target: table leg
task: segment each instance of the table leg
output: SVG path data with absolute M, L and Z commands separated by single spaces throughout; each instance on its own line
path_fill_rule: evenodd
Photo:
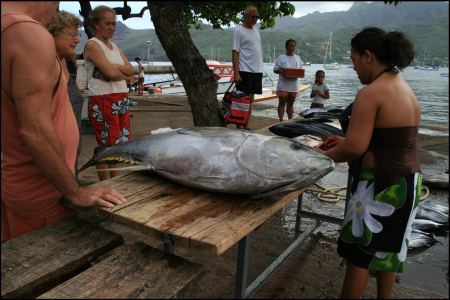
M 163 233 L 162 238 L 164 251 L 165 253 L 174 254 L 174 249 L 172 240 L 170 236 L 165 233 Z
M 295 228 L 295 237 L 298 237 L 300 233 L 301 227 L 301 219 L 300 214 L 302 210 L 303 194 L 304 193 L 302 193 L 298 195 L 297 202 L 297 210 Z
M 235 298 L 240 299 L 246 298 L 248 268 L 249 251 L 250 241 L 248 235 L 239 241 L 238 248 L 237 266 L 236 277 L 235 294 Z

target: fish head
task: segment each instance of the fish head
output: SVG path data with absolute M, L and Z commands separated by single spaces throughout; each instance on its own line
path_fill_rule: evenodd
M 143 139 L 130 141 L 120 144 L 105 147 L 103 146 L 95 148 L 93 157 L 80 168 L 79 171 L 80 172 L 90 167 L 100 163 L 122 163 L 130 166 L 118 167 L 114 169 L 107 169 L 110 170 L 151 170 L 152 166 L 151 161 L 147 160 L 148 152 L 151 151 L 151 146 L 152 142 L 150 138 L 145 138 Z

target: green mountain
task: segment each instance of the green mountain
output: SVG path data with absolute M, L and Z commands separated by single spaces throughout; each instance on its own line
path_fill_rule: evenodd
M 448 12 L 449 8 L 449 2 L 401 2 L 396 6 L 387 4 L 383 2 L 355 2 L 348 11 L 320 13 L 316 12 L 299 18 L 289 17 L 277 18 L 275 27 L 261 32 L 264 56 L 264 61 L 273 62 L 275 58 L 284 52 L 285 41 L 290 38 L 297 40 L 298 53 L 304 61 L 310 61 L 314 63 L 322 63 L 328 39 L 329 33 L 333 31 L 333 57 L 342 63 L 350 63 L 349 57 L 350 43 L 352 36 L 366 26 L 377 26 L 387 30 L 399 30 L 404 32 L 414 41 L 416 52 L 416 60 L 413 65 L 422 62 L 426 44 L 428 46 L 426 62 L 448 67 L 448 58 L 449 46 L 448 42 L 449 26 Z M 133 30 L 118 21 L 114 40 L 131 61 L 135 57 L 140 55 L 146 61 L 149 51 L 151 61 L 169 61 L 156 35 L 154 30 Z M 214 30 L 211 26 L 204 25 L 202 30 L 190 30 L 192 38 L 200 52 L 206 59 L 212 59 L 222 61 L 231 61 L 231 48 L 232 28 Z M 86 40 L 85 34 L 76 51 L 81 52 Z

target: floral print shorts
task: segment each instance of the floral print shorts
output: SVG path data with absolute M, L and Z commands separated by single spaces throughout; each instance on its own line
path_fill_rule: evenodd
M 394 183 L 374 196 L 374 175 L 373 170 L 365 170 L 360 171 L 356 189 L 351 195 L 344 218 L 344 223 L 339 238 L 337 251 L 341 256 L 354 265 L 374 271 L 394 272 L 401 273 L 404 269 L 409 240 L 421 193 L 422 178 L 421 173 L 417 172 L 410 175 L 398 178 Z
M 130 119 L 128 109 L 129 100 L 127 93 L 117 93 L 98 96 L 92 96 L 89 98 L 88 115 L 96 137 L 97 143 L 102 146 L 109 146 L 125 142 L 131 139 L 130 130 Z

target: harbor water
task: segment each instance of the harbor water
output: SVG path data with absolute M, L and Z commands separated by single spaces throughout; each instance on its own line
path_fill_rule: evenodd
M 449 91 L 449 84 L 448 77 L 440 76 L 441 73 L 448 72 L 448 68 L 442 68 L 437 71 L 423 71 L 409 67 L 402 70 L 402 75 L 409 84 L 415 93 L 419 101 L 421 108 L 421 124 L 427 124 L 448 127 Z M 329 88 L 330 92 L 330 99 L 327 100 L 330 105 L 347 106 L 353 102 L 356 94 L 363 86 L 359 81 L 356 73 L 350 65 L 342 65 L 340 70 L 325 70 L 325 82 Z M 294 111 L 297 113 L 309 108 L 311 103 L 310 95 L 311 89 L 307 89 L 304 93 L 301 94 L 294 104 Z M 323 70 L 322 64 L 313 64 L 309 66 L 304 66 L 305 70 L 305 77 L 301 79 L 301 83 L 308 84 L 314 84 L 316 70 Z M 258 111 L 255 115 L 278 118 L 276 109 Z M 265 64 L 265 68 L 267 73 L 276 80 L 278 76 L 272 72 L 273 64 Z M 436 134 L 441 134 L 438 132 L 430 132 L 431 135 Z
M 441 68 L 436 71 L 424 71 L 409 67 L 402 70 L 402 75 L 409 84 L 415 93 L 419 101 L 421 108 L 421 123 L 431 125 L 446 127 L 448 128 L 449 96 L 449 84 L 448 77 L 442 76 L 441 73 L 448 73 L 448 68 Z M 345 107 L 351 103 L 354 99 L 356 94 L 363 86 L 359 81 L 356 73 L 350 65 L 342 65 L 340 70 L 325 70 L 325 82 L 329 88 L 330 92 L 330 99 L 327 100 L 330 105 L 336 105 Z M 276 108 L 278 100 L 276 99 L 268 102 L 267 108 L 254 110 L 251 115 L 261 116 L 278 119 Z M 294 104 L 294 112 L 298 113 L 310 107 L 311 100 L 309 96 L 311 90 L 307 89 L 299 96 Z M 313 64 L 309 66 L 304 66 L 305 72 L 305 77 L 300 79 L 300 83 L 305 84 L 313 84 L 316 71 L 324 69 L 322 64 Z M 156 75 L 147 74 L 145 77 L 145 83 L 150 83 L 171 80 L 178 75 L 174 74 L 160 74 Z M 273 64 L 265 62 L 264 67 L 265 74 L 274 82 L 273 88 L 276 88 L 277 74 L 273 73 Z M 426 129 L 421 129 L 423 134 L 434 135 L 448 135 L 448 130 L 443 132 Z M 158 63 L 162 65 L 168 63 Z

